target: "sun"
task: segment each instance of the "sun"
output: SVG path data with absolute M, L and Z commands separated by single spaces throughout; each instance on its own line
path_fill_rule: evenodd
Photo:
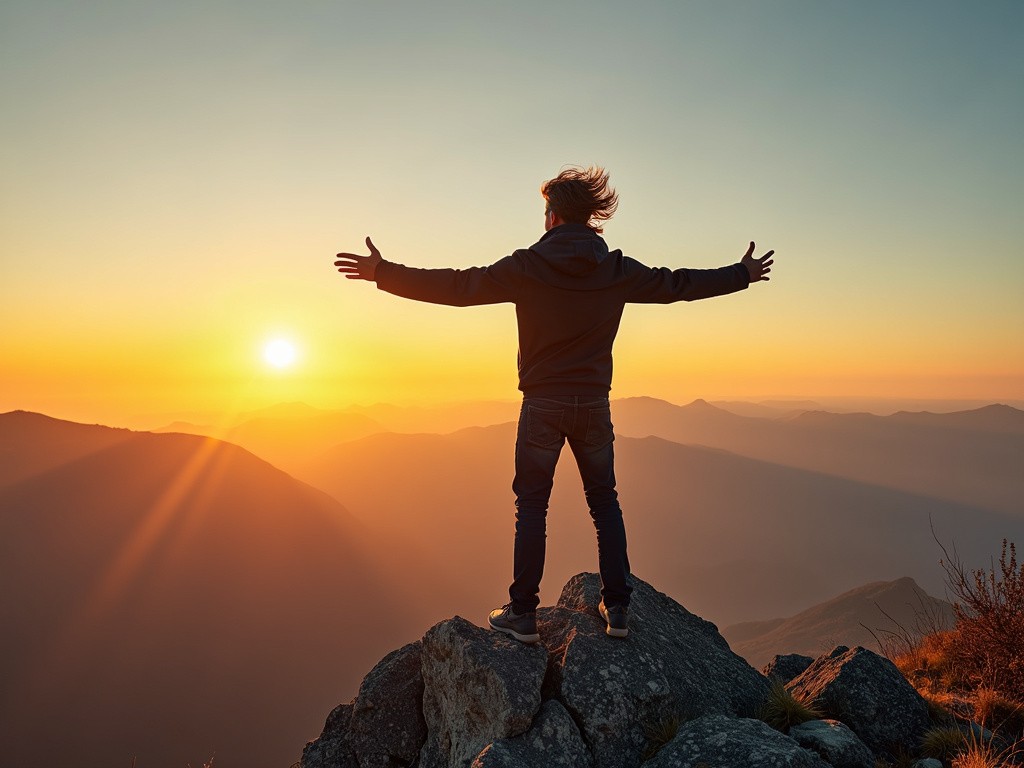
M 291 366 L 296 361 L 297 355 L 297 349 L 294 343 L 284 338 L 275 338 L 268 341 L 263 348 L 263 358 L 270 365 L 279 369 L 283 369 Z

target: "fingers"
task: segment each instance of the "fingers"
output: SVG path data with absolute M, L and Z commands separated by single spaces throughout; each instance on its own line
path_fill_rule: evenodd
M 367 235 L 365 242 L 367 246 L 370 251 L 371 257 L 375 258 L 380 257 L 380 253 L 378 249 L 373 245 L 371 238 Z
M 762 261 L 769 258 L 774 255 L 774 250 L 770 250 L 762 257 L 761 258 Z
M 743 258 L 747 258 L 751 257 L 755 247 L 755 242 L 751 241 L 747 250 Z
M 773 260 L 769 260 L 765 261 L 762 259 L 763 260 L 759 260 L 762 266 L 765 267 L 770 267 L 774 262 Z

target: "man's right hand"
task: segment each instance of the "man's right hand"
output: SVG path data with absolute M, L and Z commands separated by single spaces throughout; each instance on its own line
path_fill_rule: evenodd
M 751 240 L 748 250 L 741 259 L 741 263 L 747 268 L 751 283 L 761 281 L 769 281 L 770 279 L 767 275 L 773 262 L 772 257 L 775 250 L 770 250 L 761 258 L 753 258 L 752 255 L 756 244 Z
M 377 265 L 382 261 L 381 255 L 368 236 L 365 241 L 370 251 L 370 256 L 346 253 L 336 253 L 338 260 L 333 263 L 338 268 L 338 272 L 345 274 L 347 279 L 358 279 L 370 281 L 375 281 Z

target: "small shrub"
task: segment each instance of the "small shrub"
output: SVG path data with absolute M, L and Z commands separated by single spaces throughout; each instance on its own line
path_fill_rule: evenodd
M 953 548 L 952 554 L 943 546 L 946 559 L 940 562 L 945 571 L 947 585 L 954 599 L 955 627 L 947 647 L 955 661 L 976 684 L 993 688 L 1014 700 L 1024 700 L 1024 563 L 1018 565 L 1015 544 L 1004 539 L 998 564 L 993 563 L 990 569 L 968 571 Z
M 806 722 L 823 718 L 823 713 L 815 708 L 796 699 L 785 687 L 781 681 L 773 680 L 768 698 L 759 711 L 758 718 L 773 728 L 787 734 L 790 727 Z

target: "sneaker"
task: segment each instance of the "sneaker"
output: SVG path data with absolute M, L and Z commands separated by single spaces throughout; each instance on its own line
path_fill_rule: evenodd
M 599 612 L 606 622 L 606 633 L 610 636 L 623 638 L 628 635 L 628 608 L 621 606 L 615 606 L 607 607 L 602 600 L 599 605 Z
M 520 614 L 515 614 L 511 608 L 511 602 L 500 609 L 493 610 L 489 615 L 489 626 L 493 629 L 510 635 L 520 642 L 529 643 L 539 642 L 540 638 L 537 629 L 535 612 L 527 612 Z

